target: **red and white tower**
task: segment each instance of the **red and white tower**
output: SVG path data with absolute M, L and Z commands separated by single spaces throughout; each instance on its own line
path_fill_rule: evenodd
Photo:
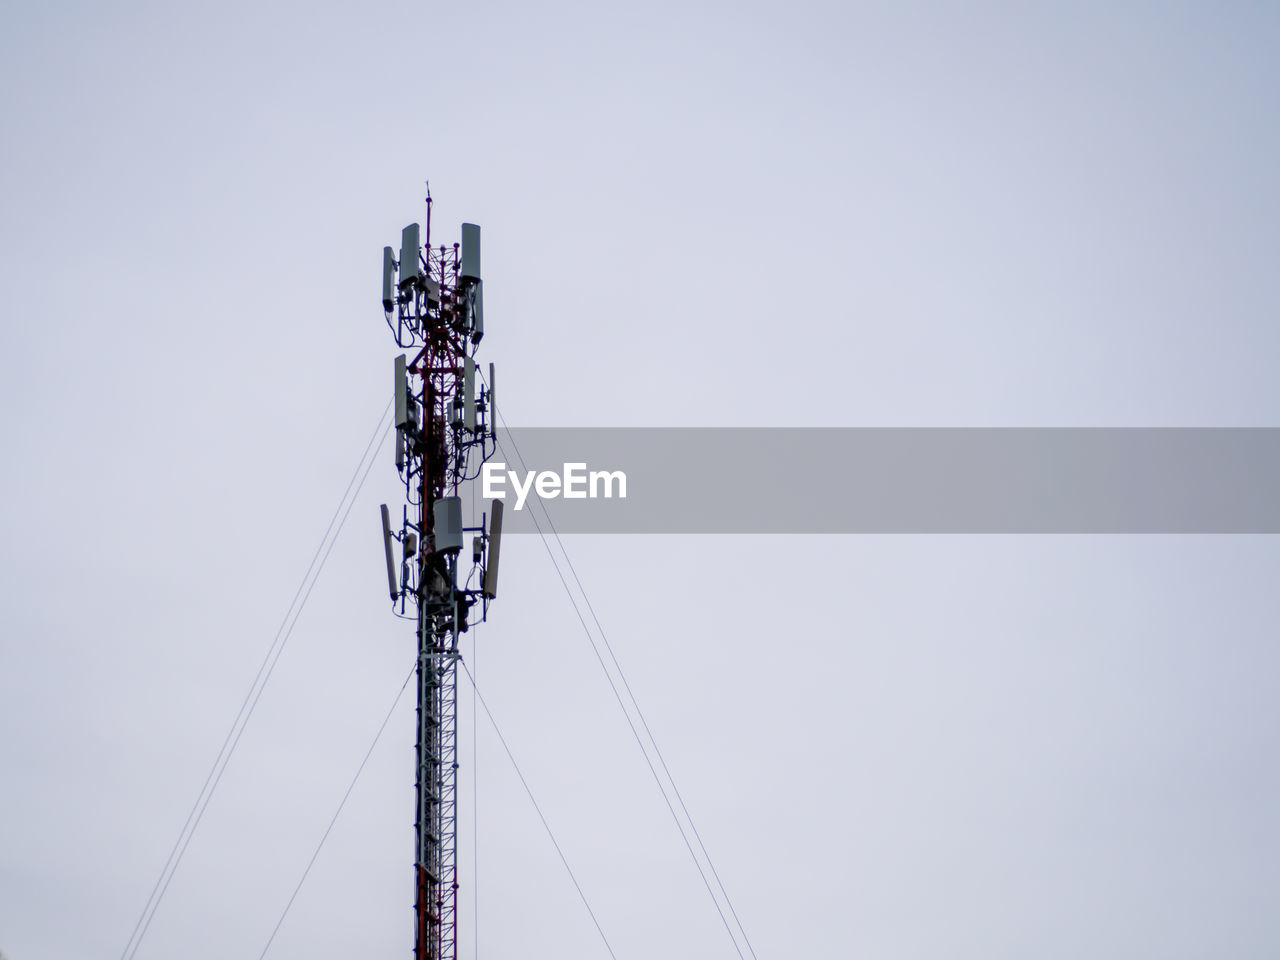
M 384 247 L 382 299 L 386 320 L 404 353 L 395 358 L 396 468 L 405 485 L 405 501 L 396 519 L 385 504 L 382 509 L 389 592 L 397 614 L 415 623 L 418 653 L 417 674 L 418 705 L 415 885 L 416 953 L 419 960 L 457 960 L 457 720 L 456 677 L 460 634 L 485 617 L 496 590 L 502 503 L 494 501 L 488 525 L 483 514 L 478 527 L 463 526 L 461 485 L 475 478 L 495 447 L 496 418 L 491 364 L 487 381 L 479 377 L 474 356 L 484 333 L 479 226 L 463 223 L 460 244 L 431 246 L 431 199 L 428 193 L 425 231 L 416 222 L 403 229 L 398 258 L 393 247 Z M 463 549 L 470 534 L 470 553 Z

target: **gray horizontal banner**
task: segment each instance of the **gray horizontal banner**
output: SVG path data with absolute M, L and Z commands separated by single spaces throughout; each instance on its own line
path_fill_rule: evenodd
M 534 533 L 536 520 L 547 532 L 547 513 L 560 533 L 1280 533 L 1280 428 L 1097 429 L 633 428 L 522 428 L 498 434 L 499 447 L 469 493 L 504 500 L 504 530 Z

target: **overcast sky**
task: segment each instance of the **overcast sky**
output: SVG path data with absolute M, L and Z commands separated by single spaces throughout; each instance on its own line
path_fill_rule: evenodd
M 433 238 L 453 243 L 463 219 L 483 225 L 486 327 L 480 358 L 497 362 L 504 415 L 513 426 L 1276 426 L 1280 224 L 1280 12 L 1272 4 L 632 4 L 218 4 L 31 4 L 8 11 L 0 41 L 0 243 L 3 603 L 0 625 L 0 949 L 12 960 L 118 957 L 388 397 L 393 346 L 378 304 L 381 248 L 423 214 L 424 179 L 436 198 Z M 566 537 L 570 553 L 761 960 L 789 958 L 1259 958 L 1280 955 L 1278 544 L 1274 537 L 656 537 Z M 413 660 L 413 632 L 387 610 L 376 505 L 399 494 L 385 446 L 137 956 L 257 958 Z M 541 542 L 526 536 L 503 545 L 503 595 L 465 655 L 618 957 L 736 957 L 622 718 Z M 475 729 L 463 684 L 462 959 L 608 955 L 489 728 Z M 405 697 L 267 956 L 406 958 L 413 943 L 413 716 Z

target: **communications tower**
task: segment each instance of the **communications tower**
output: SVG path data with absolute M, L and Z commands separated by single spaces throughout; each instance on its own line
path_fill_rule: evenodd
M 487 616 L 488 603 L 496 597 L 502 502 L 494 500 L 488 526 L 481 514 L 479 526 L 464 526 L 460 486 L 476 477 L 497 443 L 493 364 L 486 382 L 477 384 L 476 350 L 484 335 L 479 226 L 462 224 L 460 244 L 431 246 L 431 198 L 428 191 L 425 231 L 416 222 L 403 228 L 399 257 L 391 246 L 383 250 L 382 306 L 397 345 L 406 351 L 395 358 L 394 398 L 397 470 L 405 486 L 405 501 L 396 520 L 385 503 L 381 508 L 389 590 L 395 614 L 414 623 L 417 646 L 416 846 L 415 857 L 415 954 L 419 960 L 457 960 L 457 715 L 456 678 L 460 635 Z M 471 535 L 470 563 L 463 560 L 466 535 Z

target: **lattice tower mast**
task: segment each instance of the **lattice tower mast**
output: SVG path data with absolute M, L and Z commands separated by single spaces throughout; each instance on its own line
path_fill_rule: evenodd
M 398 346 L 409 351 L 395 358 L 396 467 L 406 489 L 398 525 L 385 504 L 382 511 L 389 591 L 396 614 L 415 623 L 417 650 L 417 693 L 415 903 L 415 953 L 419 960 L 456 960 L 458 927 L 457 800 L 457 721 L 456 668 L 460 658 L 459 637 L 471 625 L 484 619 L 496 588 L 502 503 L 495 500 L 487 530 L 484 514 L 478 527 L 463 526 L 461 488 L 476 476 L 495 446 L 494 370 L 479 386 L 474 355 L 484 334 L 479 226 L 463 223 L 461 243 L 431 247 L 431 198 L 428 192 L 425 234 L 416 222 L 403 229 L 398 259 L 392 246 L 384 248 L 382 298 L 386 319 Z M 463 539 L 472 534 L 470 565 L 462 561 Z

